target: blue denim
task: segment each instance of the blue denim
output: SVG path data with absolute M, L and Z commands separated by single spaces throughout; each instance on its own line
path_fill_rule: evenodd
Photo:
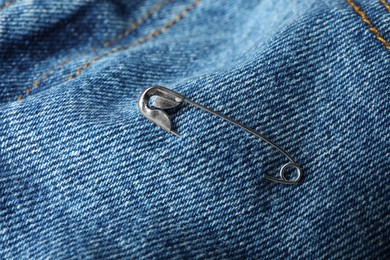
M 166 259 L 209 258 L 290 259 L 390 259 L 390 175 L 390 45 L 390 1 L 352 0 L 183 0 L 136 0 L 6 1 L 0 1 L 0 207 L 0 259 L 119 259 L 123 258 Z M 287 186 L 267 181 L 261 176 L 265 173 L 275 176 L 286 159 L 266 143 L 219 118 L 186 104 L 173 111 L 174 128 L 182 135 L 177 137 L 162 130 L 141 116 L 137 108 L 137 101 L 142 91 L 152 85 L 162 85 L 236 120 L 267 136 L 289 152 L 304 169 L 305 177 L 300 185 Z

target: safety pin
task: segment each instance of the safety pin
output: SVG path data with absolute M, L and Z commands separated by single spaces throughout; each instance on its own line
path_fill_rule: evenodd
M 268 180 L 284 184 L 297 184 L 303 177 L 303 173 L 299 164 L 295 162 L 289 154 L 279 146 L 266 137 L 259 134 L 252 129 L 211 109 L 201 105 L 181 95 L 180 94 L 165 87 L 159 86 L 153 86 L 143 91 L 138 102 L 138 107 L 142 115 L 160 127 L 164 130 L 177 136 L 181 136 L 173 130 L 171 120 L 167 113 L 162 110 L 167 109 L 171 109 L 179 105 L 184 102 L 186 102 L 205 111 L 215 115 L 243 129 L 270 144 L 289 159 L 289 162 L 283 165 L 280 169 L 279 174 L 280 178 L 277 178 L 264 174 L 264 177 Z M 293 179 L 289 180 L 285 175 L 285 170 L 290 167 L 296 168 L 297 176 Z M 149 104 L 150 100 L 152 102 L 151 107 Z

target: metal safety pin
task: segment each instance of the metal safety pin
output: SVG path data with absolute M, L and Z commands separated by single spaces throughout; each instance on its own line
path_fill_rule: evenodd
M 280 169 L 279 174 L 280 178 L 277 178 L 264 174 L 264 177 L 268 180 L 284 184 L 297 184 L 303 177 L 303 173 L 299 164 L 295 162 L 289 154 L 279 146 L 266 137 L 259 134 L 252 129 L 211 109 L 201 105 L 165 87 L 159 86 L 155 86 L 145 89 L 138 100 L 138 107 L 142 115 L 160 127 L 164 130 L 177 136 L 181 136 L 173 130 L 171 120 L 167 113 L 162 110 L 166 109 L 170 109 L 175 107 L 184 102 L 186 102 L 205 111 L 215 115 L 243 129 L 270 144 L 289 159 L 289 162 L 283 165 Z M 290 180 L 285 176 L 285 172 L 288 167 L 293 167 L 298 172 L 295 178 Z M 150 100 L 152 102 L 151 107 L 149 104 Z

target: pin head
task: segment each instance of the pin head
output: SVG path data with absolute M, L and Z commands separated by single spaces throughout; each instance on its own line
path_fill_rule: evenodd
M 161 86 L 154 86 L 145 90 L 141 95 L 138 102 L 138 107 L 141 114 L 151 121 L 156 124 L 164 130 L 173 134 L 178 135 L 175 131 L 172 130 L 172 123 L 170 118 L 164 109 L 170 109 L 175 107 L 179 105 L 183 102 L 185 98 L 181 95 L 171 90 Z M 152 104 L 149 102 L 152 101 Z

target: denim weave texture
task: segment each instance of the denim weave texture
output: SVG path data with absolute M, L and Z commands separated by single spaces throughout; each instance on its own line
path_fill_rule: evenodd
M 353 0 L 170 0 L 52 0 L 2 0 L 0 7 L 0 259 L 356 259 L 390 259 L 390 122 L 390 6 L 388 1 Z M 299 185 L 287 186 L 263 179 L 265 173 L 276 177 L 280 166 L 288 161 L 263 141 L 210 114 L 186 104 L 172 111 L 174 127 L 182 136 L 177 137 L 162 130 L 141 116 L 137 108 L 137 101 L 142 91 L 151 85 L 162 85 L 240 122 L 268 137 L 289 152 L 304 170 L 305 178 Z

